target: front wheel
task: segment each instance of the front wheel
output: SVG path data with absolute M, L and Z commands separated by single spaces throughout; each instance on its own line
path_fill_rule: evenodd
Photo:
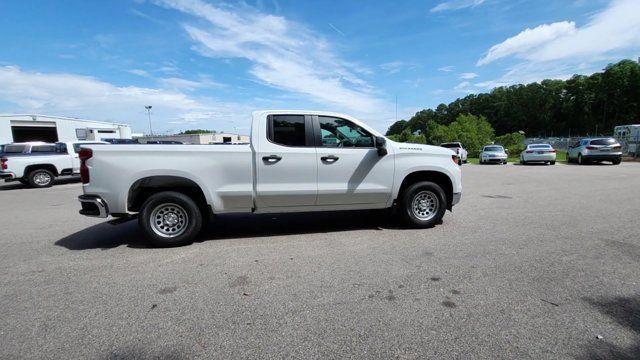
M 37 169 L 30 172 L 28 177 L 28 181 L 29 185 L 35 188 L 44 188 L 52 186 L 54 179 L 53 173 L 48 170 L 44 169 Z
M 444 192 L 438 184 L 427 181 L 423 181 L 410 185 L 404 192 L 399 204 L 401 216 L 406 224 L 411 227 L 418 228 L 429 228 L 440 222 L 446 210 L 446 197 Z
M 145 202 L 139 215 L 139 224 L 142 228 L 149 239 L 154 245 L 162 247 L 186 245 L 192 243 L 202 228 L 202 214 L 198 206 L 190 197 L 178 192 L 167 191 L 154 194 Z
M 549 165 L 550 164 L 551 165 L 555 165 L 556 163 L 556 161 L 550 161 Z
M 622 160 L 620 159 L 616 159 L 612 161 L 613 166 L 614 165 L 618 165 L 620 164 Z
M 584 165 L 584 163 L 585 163 L 581 154 L 578 154 L 577 161 L 578 164 L 580 165 Z

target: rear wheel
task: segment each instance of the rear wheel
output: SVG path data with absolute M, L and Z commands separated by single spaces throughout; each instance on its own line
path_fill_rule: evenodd
M 555 165 L 556 161 L 550 161 L 549 164 L 551 165 Z
M 52 186 L 54 178 L 53 173 L 48 170 L 44 169 L 37 169 L 30 172 L 28 178 L 28 182 L 30 186 L 37 188 L 44 188 Z
M 577 163 L 580 165 L 584 165 L 584 161 L 581 154 L 578 154 Z
M 162 247 L 186 245 L 192 243 L 194 239 L 200 231 L 202 227 L 202 214 L 198 206 L 190 197 L 178 192 L 167 191 L 152 195 L 143 205 L 138 219 L 140 225 L 149 239 L 154 245 Z
M 440 222 L 446 210 L 446 197 L 444 191 L 438 184 L 427 181 L 422 181 L 411 185 L 404 191 L 399 206 L 400 213 L 405 223 L 409 226 L 417 228 L 426 228 L 431 227 Z
M 612 164 L 615 165 L 619 165 L 621 163 L 621 159 L 616 159 L 612 161 Z

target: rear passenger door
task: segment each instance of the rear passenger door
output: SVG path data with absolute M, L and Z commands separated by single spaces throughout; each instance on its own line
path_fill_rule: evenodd
M 266 123 L 266 137 L 261 137 L 256 148 L 256 201 L 260 207 L 287 207 L 312 206 L 316 204 L 317 190 L 317 172 L 316 151 L 313 141 L 313 130 L 311 116 L 302 114 L 285 114 L 281 115 L 268 115 Z

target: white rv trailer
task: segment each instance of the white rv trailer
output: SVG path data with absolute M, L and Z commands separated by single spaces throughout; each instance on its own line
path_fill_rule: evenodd
M 15 142 L 41 141 L 46 142 L 68 142 L 80 140 L 92 140 L 99 141 L 103 139 L 113 138 L 122 139 L 131 139 L 131 129 L 129 125 L 123 124 L 66 117 L 32 114 L 0 114 L 0 144 L 5 144 Z
M 626 125 L 616 126 L 614 129 L 614 137 L 619 141 L 627 145 L 627 152 L 631 154 L 635 154 L 639 151 L 640 137 L 640 124 L 635 124 L 631 125 Z

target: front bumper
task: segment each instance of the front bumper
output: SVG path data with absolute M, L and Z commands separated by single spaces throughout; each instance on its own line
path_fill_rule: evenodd
M 485 163 L 501 163 L 507 161 L 507 158 L 503 157 L 485 157 L 487 158 L 482 158 L 482 161 Z
M 82 207 L 79 213 L 86 216 L 104 218 L 108 217 L 109 213 L 107 204 L 103 199 L 98 196 L 92 195 L 81 195 L 77 198 L 80 202 Z
M 461 197 L 462 193 L 453 193 L 452 200 L 452 206 L 453 206 L 457 204 L 461 201 Z

